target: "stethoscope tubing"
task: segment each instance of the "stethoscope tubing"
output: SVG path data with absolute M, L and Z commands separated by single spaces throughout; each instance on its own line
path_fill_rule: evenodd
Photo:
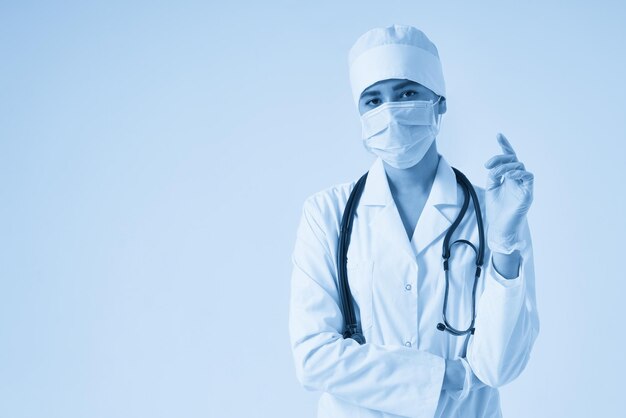
M 462 172 L 453 167 L 458 185 L 462 186 L 464 193 L 464 202 L 458 216 L 448 230 L 444 239 L 442 255 L 445 274 L 445 290 L 443 308 L 443 323 L 438 323 L 436 328 L 442 331 L 447 331 L 453 335 L 461 336 L 469 333 L 473 334 L 475 329 L 476 292 L 478 280 L 480 276 L 484 257 L 484 227 L 479 203 L 473 186 Z M 459 330 L 451 326 L 446 317 L 449 288 L 449 260 L 451 253 L 451 246 L 459 243 L 470 244 L 476 255 L 476 270 L 472 293 L 472 319 L 469 327 L 465 330 Z M 353 339 L 362 345 L 366 342 L 361 328 L 357 322 L 347 276 L 347 253 L 350 242 L 354 216 L 359 200 L 364 188 L 368 174 L 368 171 L 359 178 L 349 196 L 342 218 L 336 260 L 339 286 L 338 287 L 344 321 L 343 337 Z M 472 200 L 477 221 L 480 242 L 478 250 L 470 241 L 462 239 L 457 240 L 448 245 L 452 235 L 462 220 L 469 205 L 470 195 Z

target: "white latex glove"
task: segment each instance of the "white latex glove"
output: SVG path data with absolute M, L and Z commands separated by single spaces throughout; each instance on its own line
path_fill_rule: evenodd
M 465 381 L 466 375 L 466 371 L 460 359 L 445 359 L 445 364 L 446 364 L 444 377 L 442 386 L 442 390 L 453 391 L 459 391 L 463 389 Z
M 461 358 L 457 359 L 445 359 L 446 367 L 442 386 L 442 390 L 447 391 L 450 396 L 457 400 L 463 400 L 468 396 L 470 391 L 478 389 L 486 385 L 476 377 L 465 358 Z
M 533 174 L 525 170 L 524 164 L 518 160 L 514 150 L 508 140 L 499 132 L 497 139 L 505 154 L 494 156 L 485 163 L 485 167 L 489 169 L 486 190 L 486 213 L 488 233 L 487 242 L 491 251 L 509 254 L 516 250 L 522 250 L 527 243 L 519 238 L 519 234 L 533 199 L 533 186 L 534 178 Z

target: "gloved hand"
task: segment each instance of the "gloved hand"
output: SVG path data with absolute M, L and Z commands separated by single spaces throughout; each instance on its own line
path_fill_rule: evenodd
M 462 390 L 464 386 L 466 375 L 466 371 L 460 359 L 445 359 L 445 372 L 442 386 L 442 390 L 455 391 Z
M 446 367 L 442 386 L 442 390 L 447 391 L 450 396 L 456 400 L 462 400 L 466 398 L 471 390 L 475 390 L 480 388 L 486 386 L 483 382 L 478 379 L 471 369 L 468 362 L 464 357 L 459 359 L 445 359 Z
M 500 132 L 496 137 L 505 154 L 494 156 L 485 163 L 485 167 L 489 170 L 485 197 L 486 203 L 486 216 L 488 225 L 487 242 L 491 251 L 509 254 L 516 250 L 522 250 L 527 243 L 521 239 L 519 234 L 533 199 L 533 188 L 534 178 L 533 174 L 525 170 L 524 164 L 519 161 L 510 143 Z

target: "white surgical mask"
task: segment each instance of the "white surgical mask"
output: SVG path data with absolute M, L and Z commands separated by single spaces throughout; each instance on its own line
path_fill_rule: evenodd
M 441 97 L 436 102 L 428 101 L 417 101 L 387 102 L 361 115 L 363 146 L 370 152 L 378 156 L 389 165 L 401 169 L 412 167 L 422 159 L 434 140 L 439 131 L 441 114 L 435 115 L 434 108 Z

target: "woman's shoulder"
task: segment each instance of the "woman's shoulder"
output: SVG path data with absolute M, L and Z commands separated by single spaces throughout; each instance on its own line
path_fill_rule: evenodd
M 320 217 L 327 222 L 338 223 L 342 215 L 350 194 L 356 184 L 356 180 L 348 182 L 339 183 L 320 190 L 308 196 L 304 202 L 304 210 L 314 216 Z
M 345 206 L 349 197 L 350 193 L 357 181 L 352 181 L 350 182 L 339 183 L 318 191 L 308 196 L 305 200 L 305 204 L 312 205 L 322 210 L 328 210 L 332 208 L 341 207 Z

